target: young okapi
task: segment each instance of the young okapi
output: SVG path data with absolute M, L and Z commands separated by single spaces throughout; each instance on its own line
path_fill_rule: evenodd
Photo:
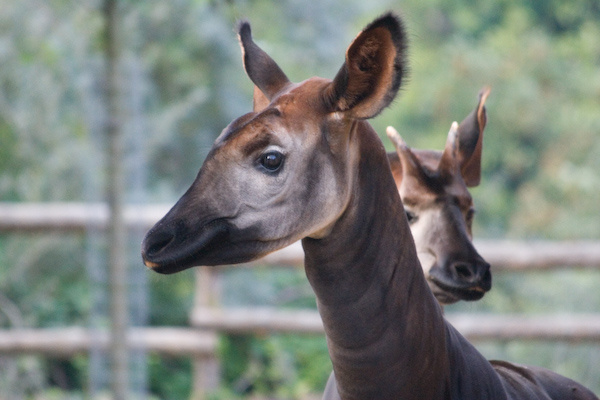
M 474 213 L 473 201 L 468 189 L 480 183 L 483 134 L 487 120 L 484 105 L 490 91 L 489 87 L 480 92 L 478 106 L 458 125 L 452 124 L 443 152 L 430 150 L 413 150 L 408 147 L 393 127 L 388 127 L 387 134 L 396 147 L 396 152 L 388 153 L 391 170 L 403 203 L 422 267 L 429 285 L 440 304 L 450 304 L 461 300 L 470 301 L 479 300 L 491 287 L 491 276 L 489 264 L 482 258 L 472 244 L 472 221 Z
M 356 37 L 346 52 L 346 60 L 333 81 L 315 77 L 298 84 L 290 82 L 276 63 L 253 42 L 247 21 L 238 26 L 245 70 L 255 85 L 254 111 L 235 119 L 217 139 L 192 185 L 172 209 L 146 234 L 141 251 L 146 266 L 160 273 L 173 273 L 197 265 L 216 265 L 249 262 L 301 239 L 305 253 L 305 272 L 316 295 L 335 375 L 326 389 L 325 399 L 363 400 L 368 399 L 597 399 L 589 390 L 570 380 L 543 369 L 522 367 L 506 363 L 489 364 L 443 317 L 441 309 L 427 285 L 382 143 L 366 120 L 376 115 L 394 99 L 406 69 L 406 35 L 399 19 L 390 14 L 377 19 Z

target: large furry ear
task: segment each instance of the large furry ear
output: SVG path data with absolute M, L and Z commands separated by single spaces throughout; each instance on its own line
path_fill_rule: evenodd
M 258 46 L 254 42 L 252 38 L 250 25 L 248 21 L 241 21 L 238 26 L 238 35 L 242 51 L 243 62 L 246 73 L 256 86 L 254 99 L 255 109 L 264 105 L 265 101 L 269 101 L 282 89 L 289 83 L 289 79 L 273 59 Z M 257 90 L 260 92 L 257 97 Z
M 483 134 L 487 121 L 485 102 L 491 90 L 489 87 L 484 87 L 479 94 L 479 101 L 477 107 L 459 124 L 458 131 L 459 146 L 458 147 L 458 159 L 463 179 L 468 187 L 472 187 L 476 186 L 480 183 L 481 173 L 481 160 L 482 154 Z
M 324 99 L 327 108 L 332 111 L 345 112 L 352 118 L 363 119 L 374 117 L 390 104 L 396 95 L 407 69 L 406 55 L 407 41 L 406 34 L 401 20 L 397 17 L 390 13 L 378 18 L 366 27 L 355 39 L 346 51 L 346 59 L 330 86 L 325 92 Z

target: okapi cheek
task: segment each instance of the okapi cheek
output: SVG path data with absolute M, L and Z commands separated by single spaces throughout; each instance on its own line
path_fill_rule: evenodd
M 429 272 L 434 265 L 435 265 L 436 259 L 436 258 L 431 252 L 427 251 L 418 251 L 417 254 L 419 261 L 424 272 L 427 277 L 429 273 Z

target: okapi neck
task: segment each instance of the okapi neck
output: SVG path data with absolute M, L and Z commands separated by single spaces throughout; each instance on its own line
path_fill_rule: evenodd
M 303 239 L 306 274 L 317 297 L 318 306 L 324 325 L 339 392 L 344 399 L 386 398 L 390 395 L 409 391 L 419 395 L 413 398 L 442 398 L 444 387 L 435 387 L 431 382 L 446 382 L 448 372 L 444 323 L 441 310 L 427 285 L 417 257 L 413 241 L 391 173 L 383 147 L 377 138 L 372 139 L 363 134 L 356 190 L 348 206 L 327 237 L 318 240 Z

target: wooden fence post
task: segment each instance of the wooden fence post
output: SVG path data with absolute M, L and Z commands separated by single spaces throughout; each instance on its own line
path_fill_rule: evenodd
M 215 391 L 218 387 L 220 382 L 220 367 L 216 351 L 211 355 L 194 356 L 193 361 L 193 384 L 191 400 L 202 400 L 206 399 L 208 393 Z M 191 315 L 193 315 L 200 310 L 210 307 L 214 307 L 218 305 L 220 296 L 219 279 L 219 270 L 213 267 L 197 267 L 195 273 L 195 291 L 194 306 Z M 214 332 L 215 336 L 218 333 Z
M 123 215 L 125 190 L 123 157 L 124 152 L 120 89 L 122 84 L 119 73 L 120 45 L 118 0 L 104 0 L 103 9 L 105 22 L 104 33 L 104 43 L 106 91 L 105 95 L 106 113 L 105 134 L 107 138 L 107 156 L 106 167 L 107 181 L 106 194 L 109 211 L 109 219 L 107 240 L 109 249 L 108 263 L 109 267 L 110 317 L 110 344 L 111 392 L 114 400 L 127 400 L 130 396 L 129 368 L 130 350 L 127 341 L 128 319 L 128 301 L 126 247 L 126 228 Z

